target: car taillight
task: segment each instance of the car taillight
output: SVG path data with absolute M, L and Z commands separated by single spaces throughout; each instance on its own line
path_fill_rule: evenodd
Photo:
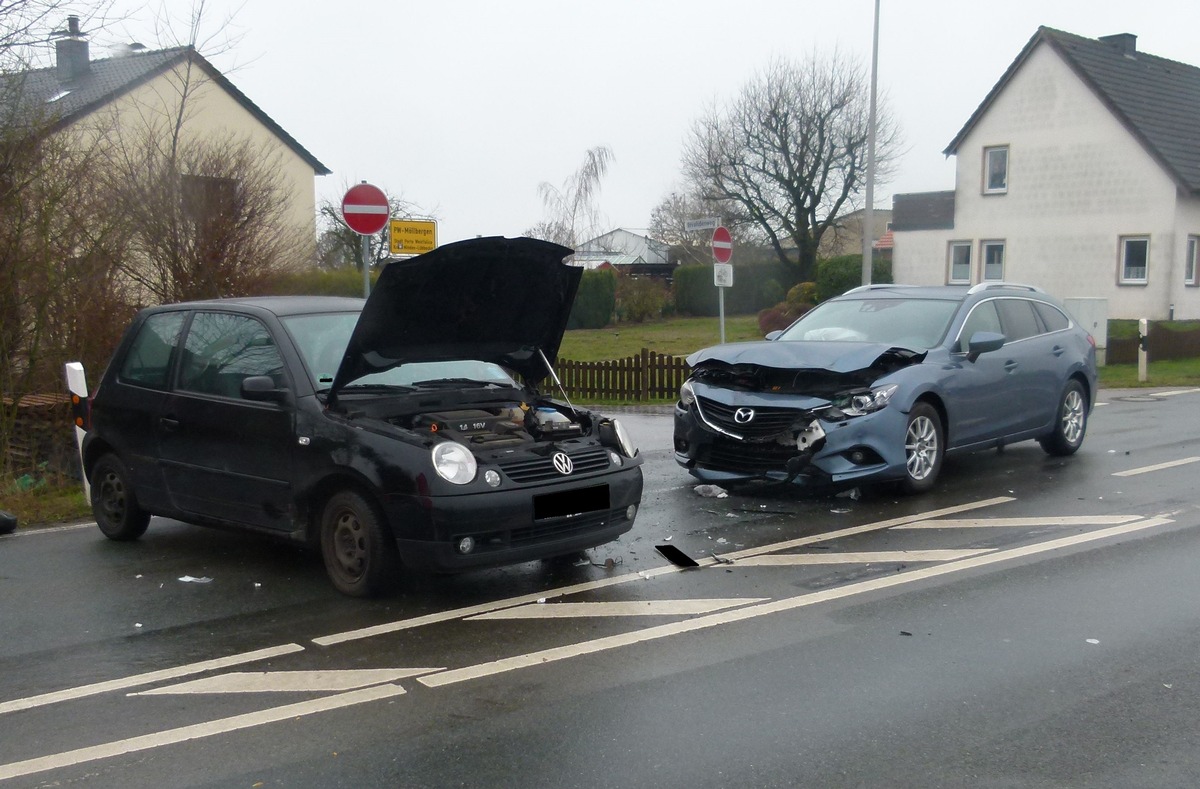
M 1087 339 L 1090 344 L 1093 348 L 1097 348 L 1095 339 L 1089 332 L 1087 335 Z

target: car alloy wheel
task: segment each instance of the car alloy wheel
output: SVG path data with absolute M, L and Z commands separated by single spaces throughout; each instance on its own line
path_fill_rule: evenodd
M 936 410 L 928 403 L 920 402 L 915 405 L 909 415 L 905 440 L 906 475 L 904 481 L 904 488 L 909 492 L 922 492 L 931 489 L 940 471 L 944 451 L 940 418 Z
M 1082 445 L 1086 431 L 1088 415 L 1088 404 L 1082 384 L 1077 380 L 1071 379 L 1067 384 L 1062 393 L 1056 414 L 1053 432 L 1038 440 L 1044 451 L 1053 456 L 1068 456 L 1075 453 Z

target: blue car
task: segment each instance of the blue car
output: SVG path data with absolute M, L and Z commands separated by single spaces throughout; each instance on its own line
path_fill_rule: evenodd
M 1056 300 L 1034 287 L 1004 283 L 985 283 L 972 287 L 864 286 L 820 304 L 783 331 L 770 334 L 765 341 L 725 344 L 701 350 L 688 357 L 692 373 L 681 389 L 675 409 L 674 446 L 676 461 L 699 480 L 729 486 L 760 482 L 842 487 L 895 481 L 909 493 L 925 492 L 934 486 L 946 455 L 1034 439 L 1051 455 L 1070 456 L 1081 447 L 1097 389 L 1095 341 Z

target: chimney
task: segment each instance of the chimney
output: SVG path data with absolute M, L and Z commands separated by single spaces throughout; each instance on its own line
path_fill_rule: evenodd
M 78 16 L 68 16 L 68 30 L 56 32 L 61 37 L 56 42 L 56 76 L 60 83 L 69 84 L 85 76 L 90 72 L 89 53 L 89 46 L 80 29 Z
M 1113 47 L 1127 57 L 1134 57 L 1136 54 L 1136 44 L 1137 36 L 1133 34 L 1124 33 L 1105 36 L 1101 36 L 1099 40 Z

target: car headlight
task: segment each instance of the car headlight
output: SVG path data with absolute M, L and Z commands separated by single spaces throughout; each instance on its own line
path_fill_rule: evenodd
M 852 393 L 838 399 L 835 403 L 844 415 L 853 417 L 865 415 L 880 410 L 888 405 L 892 397 L 899 388 L 899 384 L 891 384 L 877 387 L 867 392 Z
M 471 451 L 461 444 L 451 441 L 444 441 L 436 445 L 431 452 L 433 465 L 438 475 L 445 480 L 454 484 L 463 485 L 471 482 L 475 477 L 477 469 L 477 462 Z
M 624 426 L 617 419 L 606 419 L 600 422 L 600 435 L 601 443 L 607 446 L 618 448 L 625 456 L 632 458 L 636 456 L 638 450 Z
M 679 392 L 679 399 L 682 405 L 686 407 L 690 406 L 696 399 L 695 394 L 690 381 L 685 381 L 681 386 Z

